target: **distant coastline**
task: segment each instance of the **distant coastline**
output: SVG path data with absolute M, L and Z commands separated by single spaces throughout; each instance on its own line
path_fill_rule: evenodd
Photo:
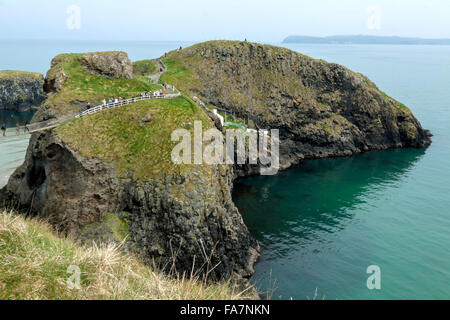
M 317 44 L 366 44 L 389 45 L 450 45 L 450 39 L 433 39 L 417 38 L 399 37 L 393 36 L 389 37 L 381 36 L 349 35 L 342 35 L 323 37 L 302 36 L 296 35 L 291 35 L 284 39 L 282 43 L 294 43 Z

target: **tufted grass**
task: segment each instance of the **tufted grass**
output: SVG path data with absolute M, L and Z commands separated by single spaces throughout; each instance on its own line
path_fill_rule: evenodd
M 155 60 L 141 60 L 133 63 L 133 67 L 134 75 L 148 76 L 149 75 L 157 73 L 159 71 L 156 63 Z
M 227 300 L 250 299 L 254 297 L 254 289 L 240 290 L 231 280 L 219 283 L 213 283 L 194 277 L 175 277 L 144 265 L 134 255 L 123 253 L 118 245 L 81 246 L 69 239 L 56 235 L 46 223 L 4 211 L 0 213 L 0 300 Z M 78 266 L 81 271 L 80 290 L 70 290 L 67 284 L 68 278 L 74 273 L 68 273 L 69 266 Z
M 11 70 L 0 70 L 0 80 L 14 80 L 18 78 L 28 78 L 32 79 L 41 80 L 43 76 L 39 73 Z

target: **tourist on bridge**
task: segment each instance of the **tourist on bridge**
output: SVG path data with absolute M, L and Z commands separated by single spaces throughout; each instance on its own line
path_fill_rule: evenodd
M 106 101 L 107 100 L 103 99 L 102 104 L 104 107 L 106 105 Z
M 1 130 L 3 134 L 3 136 L 6 136 L 6 126 L 4 123 L 1 128 Z
M 16 134 L 19 135 L 20 133 L 20 128 L 19 123 L 16 123 Z

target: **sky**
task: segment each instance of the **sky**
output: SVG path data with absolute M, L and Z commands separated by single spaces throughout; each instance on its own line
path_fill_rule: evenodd
M 370 35 L 419 37 L 434 38 L 450 38 L 450 1 L 446 0 L 269 0 L 228 0 L 224 1 L 208 0 L 73 0 L 0 0 L 0 39 L 111 40 L 176 41 L 202 41 L 212 39 L 247 39 L 253 41 L 279 42 L 289 35 L 303 35 L 318 36 L 359 34 Z

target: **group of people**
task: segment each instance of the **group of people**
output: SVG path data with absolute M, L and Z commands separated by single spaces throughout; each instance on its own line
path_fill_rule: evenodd
M 174 92 L 176 87 L 172 86 L 171 87 L 166 84 L 162 84 L 164 89 L 160 89 L 159 91 L 149 92 L 144 92 L 141 94 L 141 98 L 151 98 L 162 97 L 166 95 L 167 93 L 165 90 L 169 90 L 170 87 Z M 113 98 L 107 100 L 105 99 L 102 100 L 102 105 L 106 106 L 108 104 L 119 103 L 125 100 L 127 100 L 121 97 L 117 98 Z M 131 99 L 132 103 L 133 102 L 138 98 L 133 96 Z M 91 106 L 89 103 L 86 108 L 89 110 Z
M 163 97 L 167 94 L 167 91 L 172 90 L 172 92 L 175 92 L 175 86 L 171 85 L 171 86 L 165 83 L 162 84 L 163 88 L 157 91 L 151 92 L 144 92 L 141 94 L 141 98 L 146 99 L 158 98 Z M 112 98 L 108 99 L 108 101 L 105 99 L 102 100 L 102 105 L 105 106 L 111 104 L 115 104 L 120 103 L 125 100 L 127 100 L 122 97 L 118 97 L 120 98 Z M 137 97 L 133 96 L 131 99 L 131 102 L 135 102 L 137 98 Z M 87 108 L 88 111 L 91 107 L 91 105 L 89 102 L 86 108 Z
M 124 100 L 122 97 L 118 97 L 120 98 L 112 98 L 108 100 L 108 103 L 105 98 L 104 100 L 103 98 L 102 105 L 103 105 L 115 103 L 118 103 Z
M 173 93 L 174 91 L 175 93 L 175 86 L 173 85 L 171 86 L 165 83 L 162 84 L 162 85 L 165 90 L 167 90 L 171 89 Z
M 152 98 L 162 97 L 166 95 L 166 92 L 164 90 L 160 89 L 159 91 L 149 92 L 145 92 L 141 94 L 141 97 L 144 98 Z
M 7 128 L 5 123 L 3 123 L 1 127 L 2 134 L 5 138 L 6 134 Z M 30 132 L 28 126 L 29 122 L 26 122 L 23 131 L 24 129 L 24 133 Z M 20 133 L 20 127 L 18 123 L 16 123 L 16 134 L 19 135 Z

